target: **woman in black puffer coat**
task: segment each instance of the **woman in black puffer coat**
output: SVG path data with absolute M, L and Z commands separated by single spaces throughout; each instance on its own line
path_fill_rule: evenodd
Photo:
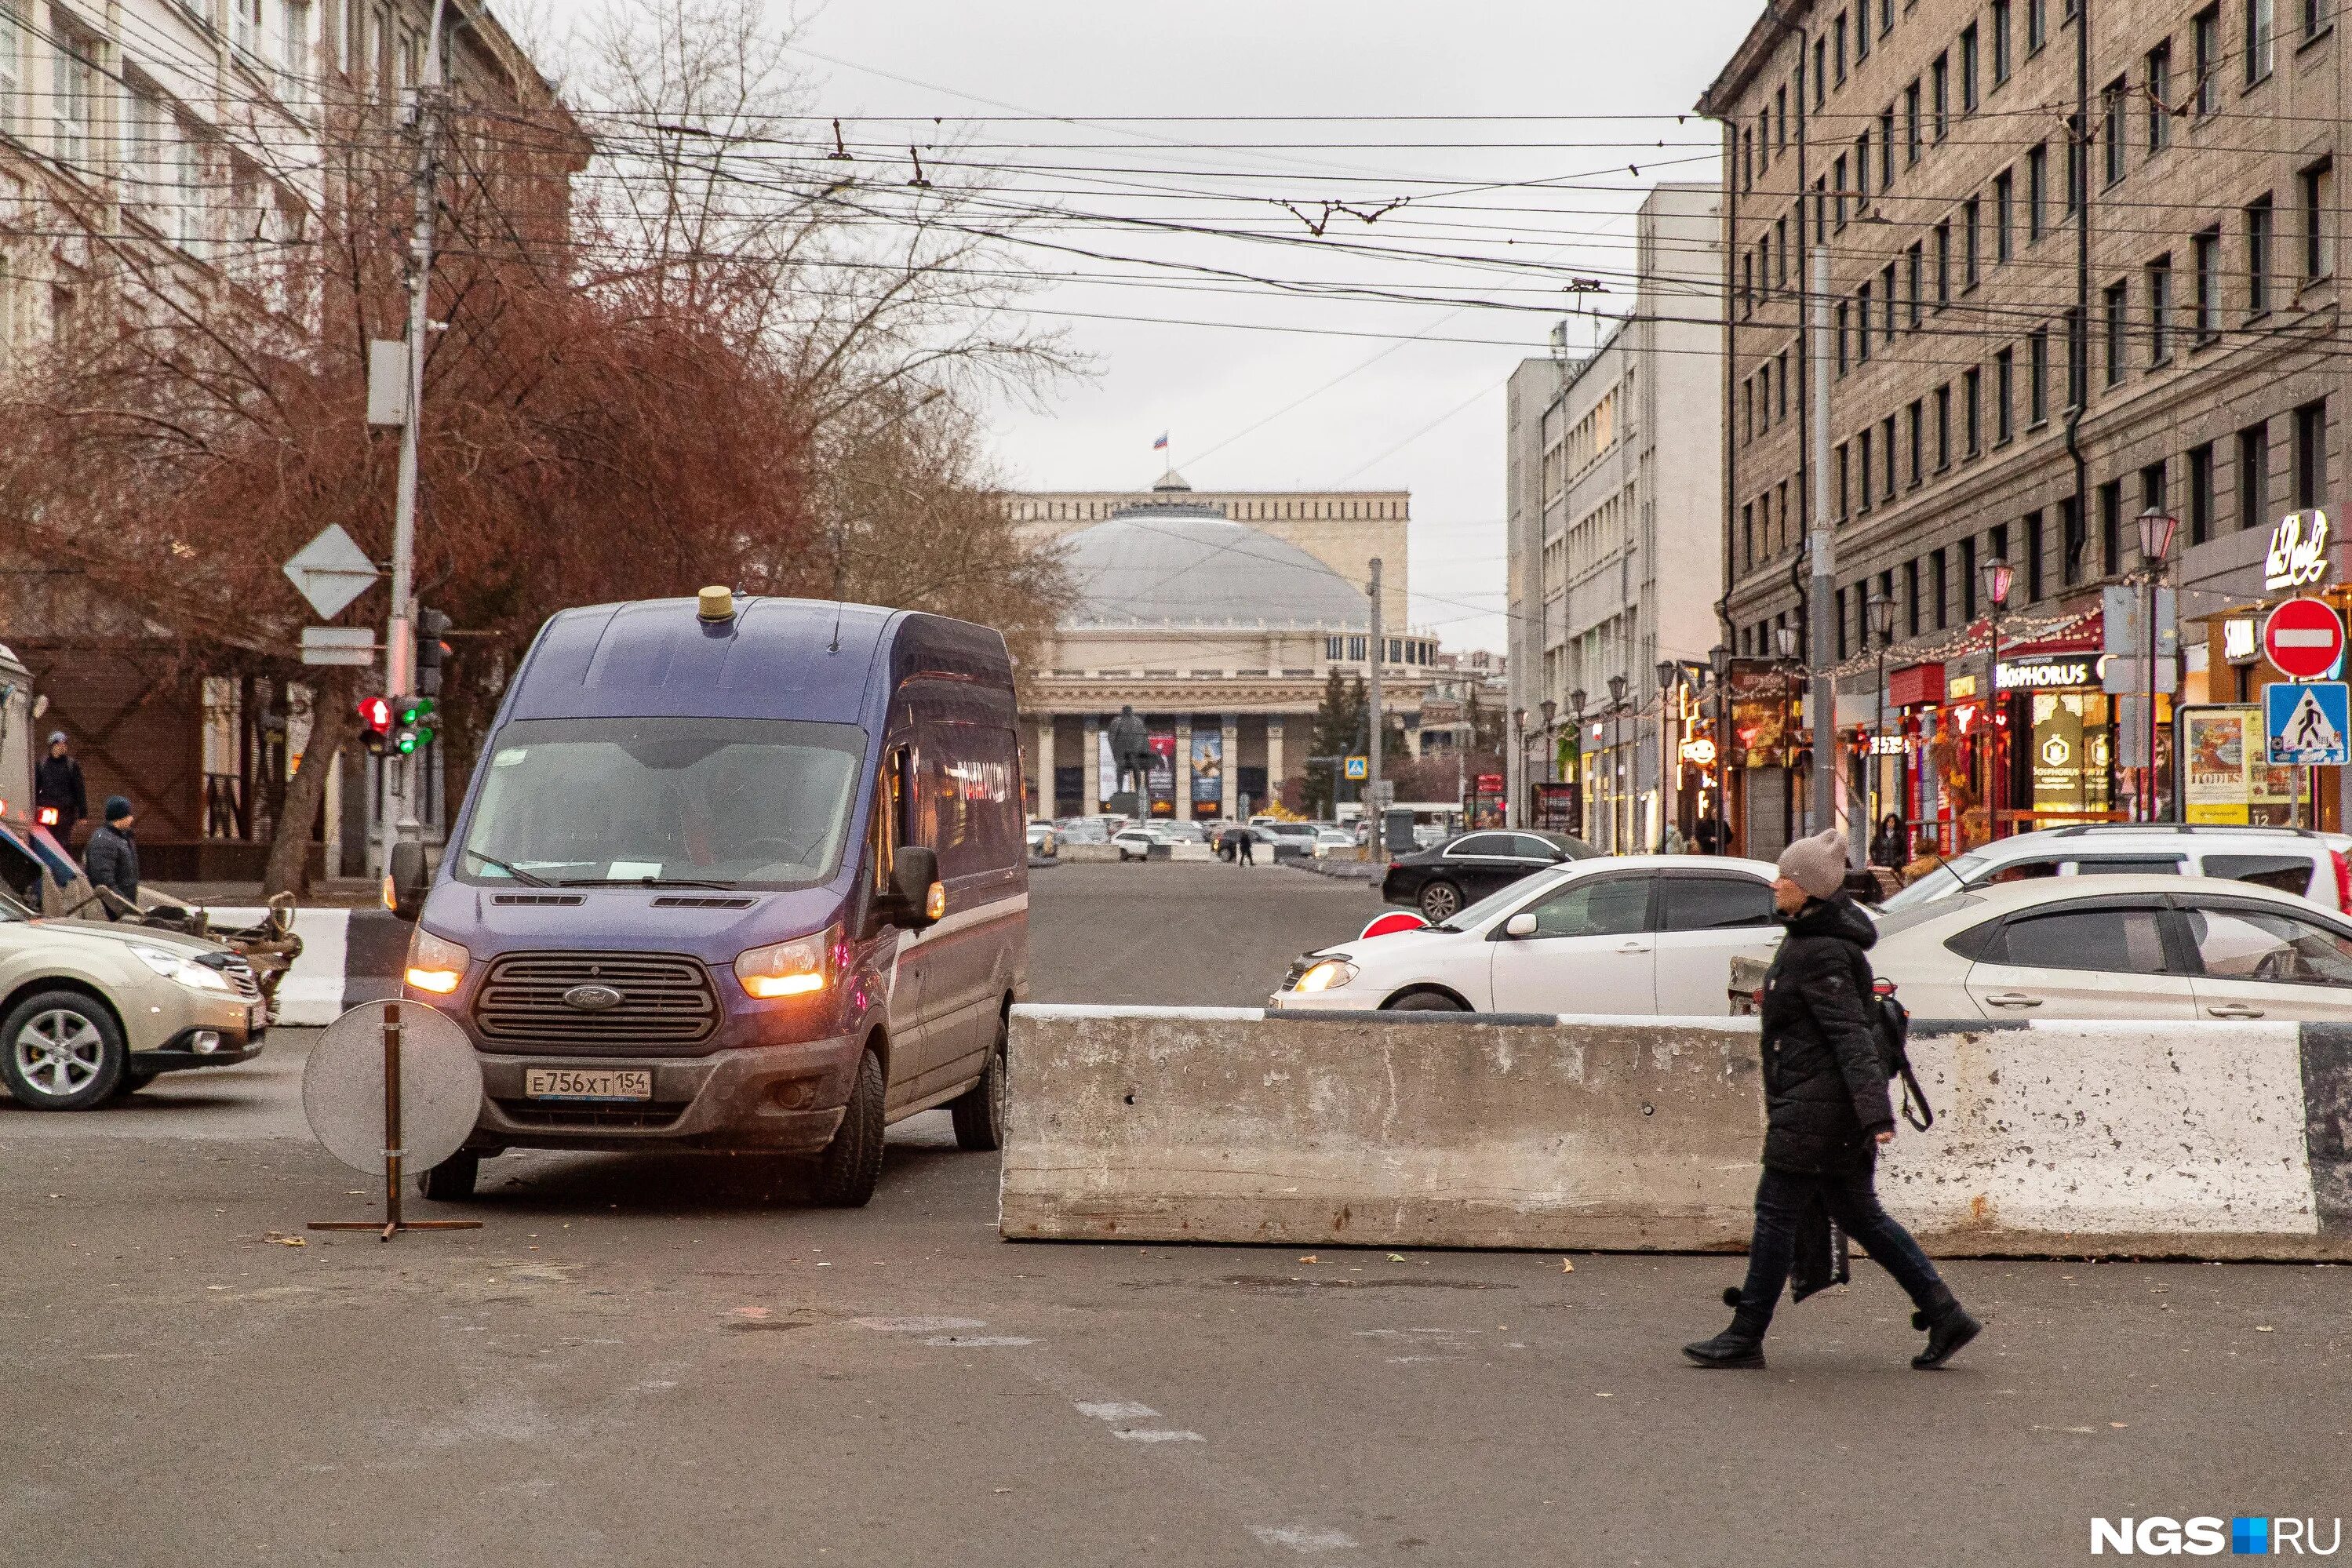
M 1765 977 L 1760 1042 L 1769 1120 L 1748 1274 L 1728 1331 L 1684 1348 L 1686 1355 L 1705 1367 L 1763 1367 L 1762 1339 L 1791 1270 L 1800 1223 L 1816 1202 L 1902 1284 L 1918 1310 L 1915 1319 L 1930 1335 L 1913 1366 L 1937 1368 L 1980 1332 L 1980 1325 L 1962 1309 L 1911 1236 L 1880 1207 L 1874 1192 L 1875 1149 L 1894 1137 L 1895 1117 L 1871 1014 L 1874 978 L 1866 954 L 1875 938 L 1875 926 L 1843 893 L 1845 841 L 1832 831 L 1793 844 L 1780 857 L 1775 904 L 1787 934 Z

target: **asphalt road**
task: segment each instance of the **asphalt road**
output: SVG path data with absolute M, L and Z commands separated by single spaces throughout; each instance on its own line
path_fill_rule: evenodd
M 2347 1270 L 2305 1267 L 1969 1262 L 1948 1272 L 1993 1327 L 1948 1373 L 1913 1374 L 1904 1301 L 1865 1262 L 1853 1288 L 1784 1312 L 1767 1374 L 1704 1373 L 1681 1364 L 1676 1344 L 1720 1327 L 1727 1259 L 1412 1252 L 1002 1244 L 993 1235 L 993 1159 L 956 1152 L 940 1114 L 896 1129 L 880 1195 L 864 1212 L 805 1207 L 803 1172 L 760 1161 L 513 1155 L 485 1166 L 484 1231 L 375 1239 L 304 1234 L 304 1220 L 366 1212 L 370 1191 L 302 1136 L 295 1098 L 304 1038 L 289 1030 L 254 1065 L 163 1083 L 117 1110 L 73 1118 L 0 1109 L 0 1563 L 36 1564 L 1272 1563 L 1280 1562 L 1626 1564 L 2067 1563 L 2088 1559 L 2091 1516 L 2352 1512 L 2344 1461 L 2352 1389 Z M 1356 929 L 1372 895 L 1295 871 L 1181 865 L 1062 867 L 1034 879 L 1035 988 L 1040 999 L 1249 1003 L 1303 946 Z

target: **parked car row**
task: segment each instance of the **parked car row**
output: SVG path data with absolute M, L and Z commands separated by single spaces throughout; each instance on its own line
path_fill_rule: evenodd
M 2352 916 L 2347 916 L 2344 841 L 2285 830 L 2143 827 L 2025 834 L 1955 861 L 1886 902 L 1872 961 L 1916 1016 L 1938 1019 L 2080 1018 L 2352 1020 Z M 1542 844 L 1500 850 L 1490 841 L 1532 835 L 1469 834 L 1435 852 L 1398 858 L 1387 887 L 1391 903 L 1419 902 L 1440 877 L 1467 889 L 1471 863 L 1503 880 L 1499 889 L 1423 926 L 1320 948 L 1295 961 L 1269 1005 L 1281 1010 L 1373 1009 L 1554 1013 L 1709 1015 L 1730 1011 L 1730 960 L 1769 955 L 1781 936 L 1772 915 L 1769 862 L 1717 857 L 1560 855 L 1544 865 Z

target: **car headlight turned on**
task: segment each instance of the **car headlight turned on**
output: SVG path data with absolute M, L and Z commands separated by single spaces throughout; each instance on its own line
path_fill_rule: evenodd
M 165 948 L 135 945 L 131 949 L 140 959 L 159 975 L 194 989 L 226 994 L 234 991 L 232 984 L 223 973 L 193 962 L 184 954 Z
M 1293 988 L 1295 991 L 1304 993 L 1320 992 L 1343 987 L 1358 974 L 1357 967 L 1344 959 L 1329 958 L 1315 962 L 1302 973 Z
M 734 962 L 734 972 L 747 993 L 756 999 L 773 999 L 813 995 L 826 989 L 832 975 L 833 933 L 829 931 L 743 951 Z
M 471 958 L 466 947 L 418 926 L 413 936 L 404 975 L 407 985 L 429 993 L 445 996 L 455 992 L 461 982 Z

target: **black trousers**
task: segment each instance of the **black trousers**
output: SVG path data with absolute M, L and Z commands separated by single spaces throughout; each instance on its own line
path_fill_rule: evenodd
M 1740 1325 L 1759 1335 L 1769 1324 L 1793 1266 L 1799 1226 L 1811 1201 L 1818 1197 L 1835 1223 L 1893 1276 L 1919 1308 L 1932 1308 L 1948 1293 L 1936 1270 L 1912 1236 L 1881 1207 L 1874 1191 L 1874 1165 L 1864 1165 L 1851 1172 L 1829 1174 L 1794 1173 L 1765 1168 L 1758 1186 L 1748 1273 L 1737 1312 Z

